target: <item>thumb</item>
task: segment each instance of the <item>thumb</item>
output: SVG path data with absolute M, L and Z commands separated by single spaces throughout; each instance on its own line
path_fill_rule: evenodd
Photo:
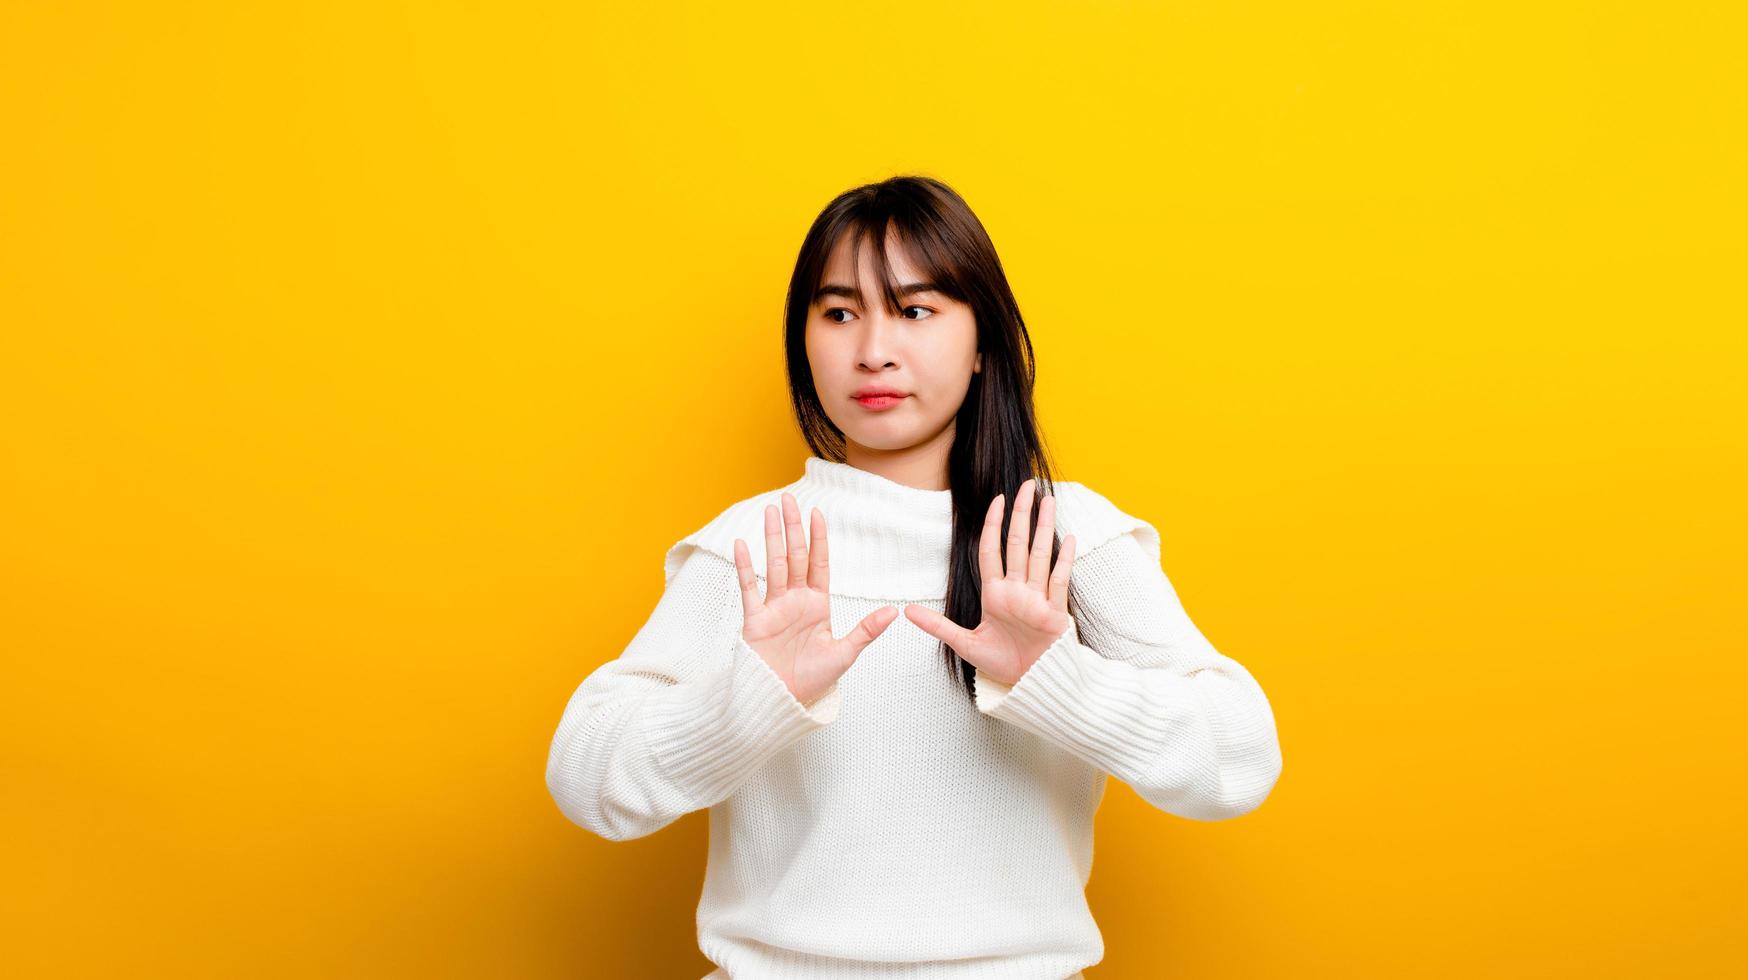
M 872 612 L 865 617 L 847 634 L 840 640 L 847 645 L 852 658 L 859 656 L 863 649 L 881 634 L 898 613 L 891 606 L 885 606 Z
M 973 633 L 944 615 L 924 606 L 915 604 L 907 604 L 904 610 L 907 617 L 921 629 L 946 643 L 963 657 L 966 650 L 970 649 Z

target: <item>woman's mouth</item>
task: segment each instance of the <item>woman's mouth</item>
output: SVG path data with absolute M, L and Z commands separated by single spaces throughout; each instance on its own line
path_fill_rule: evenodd
M 858 397 L 854 400 L 864 408 L 874 411 L 883 411 L 898 405 L 907 395 L 880 394 L 863 397 Z

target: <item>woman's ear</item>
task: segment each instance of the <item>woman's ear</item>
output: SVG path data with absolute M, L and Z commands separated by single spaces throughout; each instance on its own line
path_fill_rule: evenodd
M 981 352 L 977 352 L 974 364 L 974 373 L 978 373 L 981 371 L 982 357 Z

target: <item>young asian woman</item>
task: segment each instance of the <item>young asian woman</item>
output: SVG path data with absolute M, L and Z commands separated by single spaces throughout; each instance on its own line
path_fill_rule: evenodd
M 735 502 L 667 550 L 662 599 L 626 648 L 583 680 L 566 706 L 548 756 L 547 787 L 567 818 L 611 841 L 642 837 L 699 808 L 710 811 L 710 851 L 697 916 L 699 947 L 725 978 L 1072 977 L 1103 958 L 1103 941 L 1083 895 L 1092 867 L 1092 820 L 1111 774 L 1162 811 L 1193 820 L 1224 820 L 1255 810 L 1279 780 L 1281 752 L 1271 705 L 1251 672 L 1212 645 L 1188 617 L 1163 569 L 1159 531 L 1083 484 L 1055 479 L 1034 413 L 1034 350 L 989 235 L 960 195 L 933 177 L 901 176 L 839 194 L 816 218 L 801 245 L 785 304 L 785 353 L 794 417 L 812 453 L 792 483 Z

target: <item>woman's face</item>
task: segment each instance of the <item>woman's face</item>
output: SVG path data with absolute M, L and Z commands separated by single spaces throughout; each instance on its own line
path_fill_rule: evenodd
M 887 259 L 899 284 L 902 309 L 895 314 L 886 309 L 873 261 L 872 238 L 863 239 L 860 269 L 851 269 L 851 236 L 843 236 L 832 251 L 810 308 L 805 333 L 805 347 L 815 387 L 828 417 L 854 445 L 882 452 L 902 450 L 942 438 L 950 445 L 950 429 L 967 392 L 973 373 L 982 369 L 974 313 L 968 305 L 926 288 L 907 293 L 903 287 L 928 285 L 910 262 L 897 235 L 888 233 Z M 892 389 L 902 397 L 882 400 L 859 400 L 857 394 L 867 388 Z

